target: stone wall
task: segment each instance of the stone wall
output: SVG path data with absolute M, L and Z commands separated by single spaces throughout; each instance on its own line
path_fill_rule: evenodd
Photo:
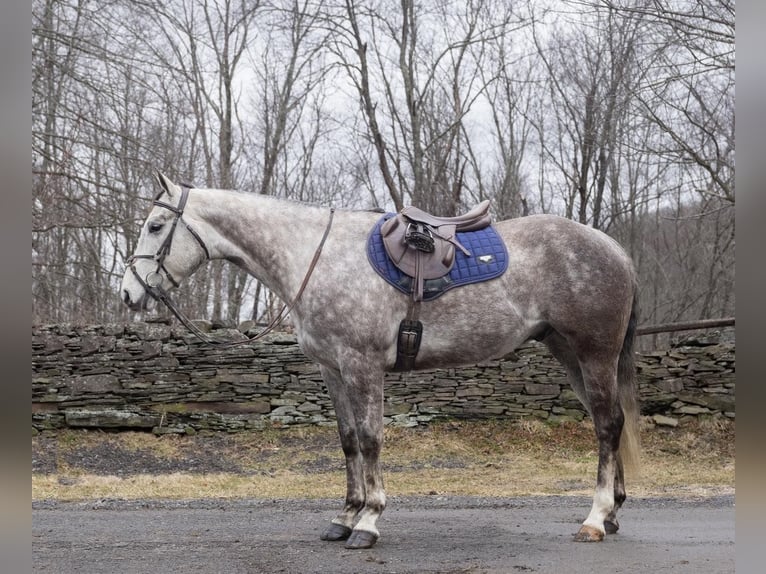
M 139 429 L 161 433 L 194 433 L 200 431 L 235 431 L 285 425 L 334 425 L 334 410 L 316 366 L 301 354 L 294 335 L 283 333 L 272 335 L 257 343 L 222 349 L 204 345 L 179 328 L 144 323 L 84 327 L 53 325 L 32 328 L 32 422 L 35 432 L 69 427 Z M 424 424 L 438 418 L 534 417 L 551 421 L 581 420 L 586 414 L 566 382 L 562 368 L 540 344 L 528 344 L 505 358 L 459 369 L 443 369 L 386 376 L 385 423 L 408 426 Z M 735 344 L 709 338 L 692 340 L 673 348 L 637 355 L 642 414 L 654 417 L 656 423 L 674 425 L 685 418 L 701 415 L 735 417 Z M 213 332 L 219 339 L 236 340 L 244 337 L 239 331 L 223 329 Z

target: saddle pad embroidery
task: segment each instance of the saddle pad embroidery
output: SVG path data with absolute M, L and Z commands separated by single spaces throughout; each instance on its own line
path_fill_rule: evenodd
M 448 290 L 460 286 L 489 280 L 501 276 L 508 268 L 508 258 L 506 246 L 492 225 L 483 229 L 469 232 L 456 232 L 456 238 L 473 255 L 469 257 L 456 247 L 455 262 L 449 274 L 439 279 L 427 280 L 425 284 L 423 300 L 428 301 L 438 297 Z M 397 268 L 389 258 L 385 249 L 380 229 L 383 223 L 397 214 L 390 213 L 383 216 L 376 224 L 368 237 L 367 248 L 368 259 L 373 268 L 389 283 L 404 293 L 409 294 L 413 292 L 413 279 Z

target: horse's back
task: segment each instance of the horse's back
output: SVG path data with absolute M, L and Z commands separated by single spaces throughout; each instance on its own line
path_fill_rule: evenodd
M 498 221 L 493 224 L 507 241 L 522 243 L 543 241 L 554 244 L 575 240 L 584 245 L 590 243 L 601 246 L 608 245 L 616 254 L 625 255 L 624 251 L 617 242 L 603 232 L 565 217 L 548 214 L 539 214 Z

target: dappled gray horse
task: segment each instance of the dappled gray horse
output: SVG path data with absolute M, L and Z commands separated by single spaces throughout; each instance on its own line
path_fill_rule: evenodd
M 158 173 L 162 189 L 142 229 L 139 240 L 122 281 L 121 296 L 130 309 L 143 310 L 151 297 L 168 299 L 166 293 L 210 259 L 226 259 L 259 279 L 284 301 L 292 302 L 291 313 L 302 352 L 318 363 L 336 411 L 341 444 L 346 459 L 347 489 L 344 508 L 321 535 L 323 540 L 345 540 L 348 548 L 371 548 L 380 536 L 376 524 L 386 504 L 379 456 L 383 440 L 384 374 L 396 365 L 399 322 L 411 311 L 411 298 L 385 283 L 368 262 L 365 243 L 380 213 L 328 209 L 254 194 L 205 189 L 182 189 Z M 539 215 L 498 222 L 494 226 L 507 247 L 509 267 L 499 278 L 454 289 L 418 306 L 423 337 L 413 369 L 452 367 L 502 357 L 529 339 L 541 340 L 564 365 L 573 388 L 593 419 L 599 447 L 598 475 L 592 509 L 574 538 L 578 541 L 599 541 L 619 528 L 616 513 L 625 499 L 623 464 L 634 461 L 637 450 L 637 410 L 632 349 L 636 318 L 636 278 L 630 259 L 615 241 L 599 231 L 560 217 Z

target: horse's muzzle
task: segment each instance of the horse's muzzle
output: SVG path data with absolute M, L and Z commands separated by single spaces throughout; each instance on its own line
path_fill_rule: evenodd
M 124 303 L 133 311 L 139 311 L 146 310 L 149 297 L 145 293 L 137 300 L 132 300 L 130 293 L 127 289 L 123 289 L 122 294 L 122 298 Z

